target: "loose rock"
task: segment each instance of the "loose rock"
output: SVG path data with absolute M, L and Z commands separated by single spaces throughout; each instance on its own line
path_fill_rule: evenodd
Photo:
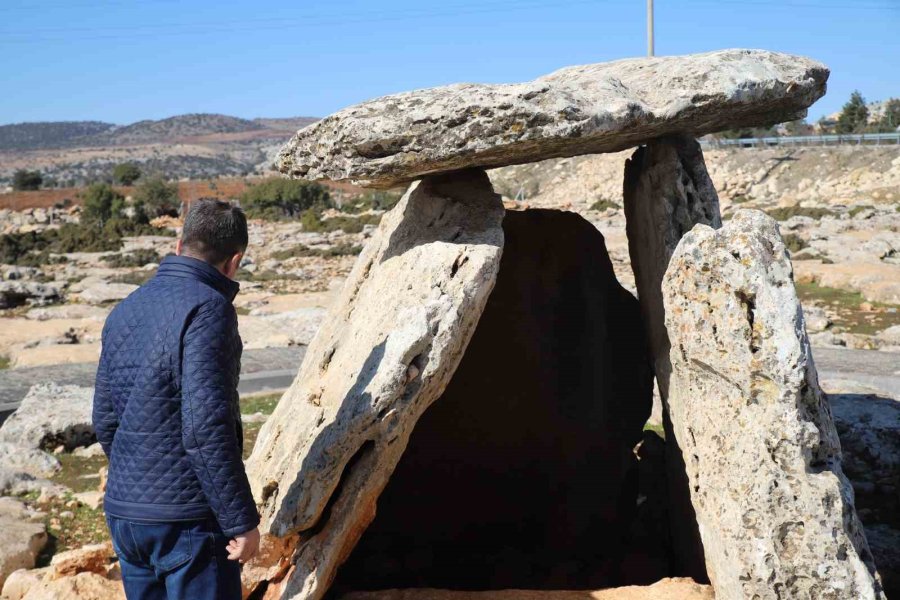
M 69 385 L 62 386 L 49 383 L 33 385 L 18 408 L 0 427 L 0 442 L 7 442 L 35 450 L 42 449 L 51 451 L 61 444 L 70 451 L 79 446 L 87 446 L 95 442 L 91 416 L 93 389 Z

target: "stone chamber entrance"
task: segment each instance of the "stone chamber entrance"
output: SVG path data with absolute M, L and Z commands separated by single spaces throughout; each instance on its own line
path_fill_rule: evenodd
M 655 581 L 668 572 L 637 574 L 629 540 L 638 502 L 638 462 L 633 451 L 651 411 L 653 373 L 638 301 L 617 282 L 601 232 L 578 214 L 552 210 L 507 211 L 503 224 L 505 242 L 496 284 L 461 362 L 447 388 L 418 421 L 403 456 L 378 501 L 377 515 L 334 580 L 332 596 L 348 591 L 412 587 L 476 590 L 505 589 L 586 589 Z

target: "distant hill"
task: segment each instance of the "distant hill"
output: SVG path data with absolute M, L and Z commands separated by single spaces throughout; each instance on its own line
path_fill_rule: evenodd
M 63 148 L 134 145 L 173 142 L 188 138 L 229 134 L 250 134 L 255 138 L 283 137 L 285 132 L 291 133 L 317 120 L 311 117 L 246 119 L 218 114 L 198 113 L 175 116 L 159 120 L 145 120 L 123 126 L 93 121 L 24 123 L 0 126 L 0 151 L 18 151 Z
M 0 126 L 0 150 L 27 150 L 60 147 L 71 147 L 90 137 L 107 132 L 115 127 L 115 124 L 95 121 L 73 121 L 71 122 L 41 122 L 12 124 Z

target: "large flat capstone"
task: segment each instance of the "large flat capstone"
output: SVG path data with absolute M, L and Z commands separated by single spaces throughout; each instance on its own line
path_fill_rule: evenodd
M 517 84 L 458 84 L 391 95 L 349 107 L 299 131 L 281 151 L 275 165 L 284 173 L 313 180 L 351 180 L 374 187 L 390 187 L 432 174 L 472 167 L 495 167 L 584 154 L 618 151 L 673 132 L 700 135 L 733 127 L 783 122 L 805 116 L 807 107 L 824 94 L 829 71 L 823 64 L 804 57 L 760 50 L 733 49 L 702 54 L 631 59 L 565 68 L 530 82 Z

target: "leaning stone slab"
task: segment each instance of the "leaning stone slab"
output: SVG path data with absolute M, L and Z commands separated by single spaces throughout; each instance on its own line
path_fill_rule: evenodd
M 43 523 L 28 522 L 28 515 L 24 504 L 7 499 L 0 507 L 0 588 L 2 588 L 7 577 L 14 571 L 22 568 L 29 569 L 34 567 L 37 555 L 47 542 L 47 533 Z
M 392 95 L 349 107 L 299 131 L 281 151 L 275 165 L 281 172 L 308 179 L 351 180 L 375 187 L 391 187 L 423 176 L 470 167 L 495 167 L 584 154 L 618 151 L 673 132 L 698 135 L 739 126 L 769 124 L 804 117 L 807 107 L 824 94 L 829 70 L 822 64 L 804 57 L 759 50 L 725 50 L 706 54 L 631 59 L 565 68 L 527 83 L 498 85 L 459 84 Z
M 667 327 L 671 344 L 670 418 L 683 453 L 710 577 L 719 600 L 797 598 L 875 599 L 884 596 L 869 547 L 855 511 L 853 490 L 842 469 L 840 445 L 827 401 L 819 386 L 793 281 L 791 264 L 776 222 L 761 212 L 744 210 L 717 231 L 700 224 L 682 238 L 670 262 L 663 285 Z
M 91 416 L 93 389 L 70 385 L 58 385 L 50 383 L 33 385 L 18 408 L 0 427 L 0 442 L 7 442 L 32 449 L 39 449 L 51 451 L 61 445 L 70 451 L 79 446 L 87 446 L 95 441 Z
M 406 446 L 413 427 L 426 408 L 440 396 L 463 355 L 496 280 L 503 243 L 501 198 L 494 193 L 485 172 L 474 170 L 448 177 L 429 177 L 412 185 L 398 205 L 388 213 L 356 264 L 340 296 L 307 351 L 297 378 L 262 429 L 248 464 L 248 474 L 263 517 L 263 530 L 280 537 L 298 536 L 286 549 L 290 562 L 283 567 L 288 571 L 278 590 L 283 598 L 321 599 L 334 575 L 374 516 L 376 502 Z M 253 572 L 268 573 L 267 565 L 252 564 Z

